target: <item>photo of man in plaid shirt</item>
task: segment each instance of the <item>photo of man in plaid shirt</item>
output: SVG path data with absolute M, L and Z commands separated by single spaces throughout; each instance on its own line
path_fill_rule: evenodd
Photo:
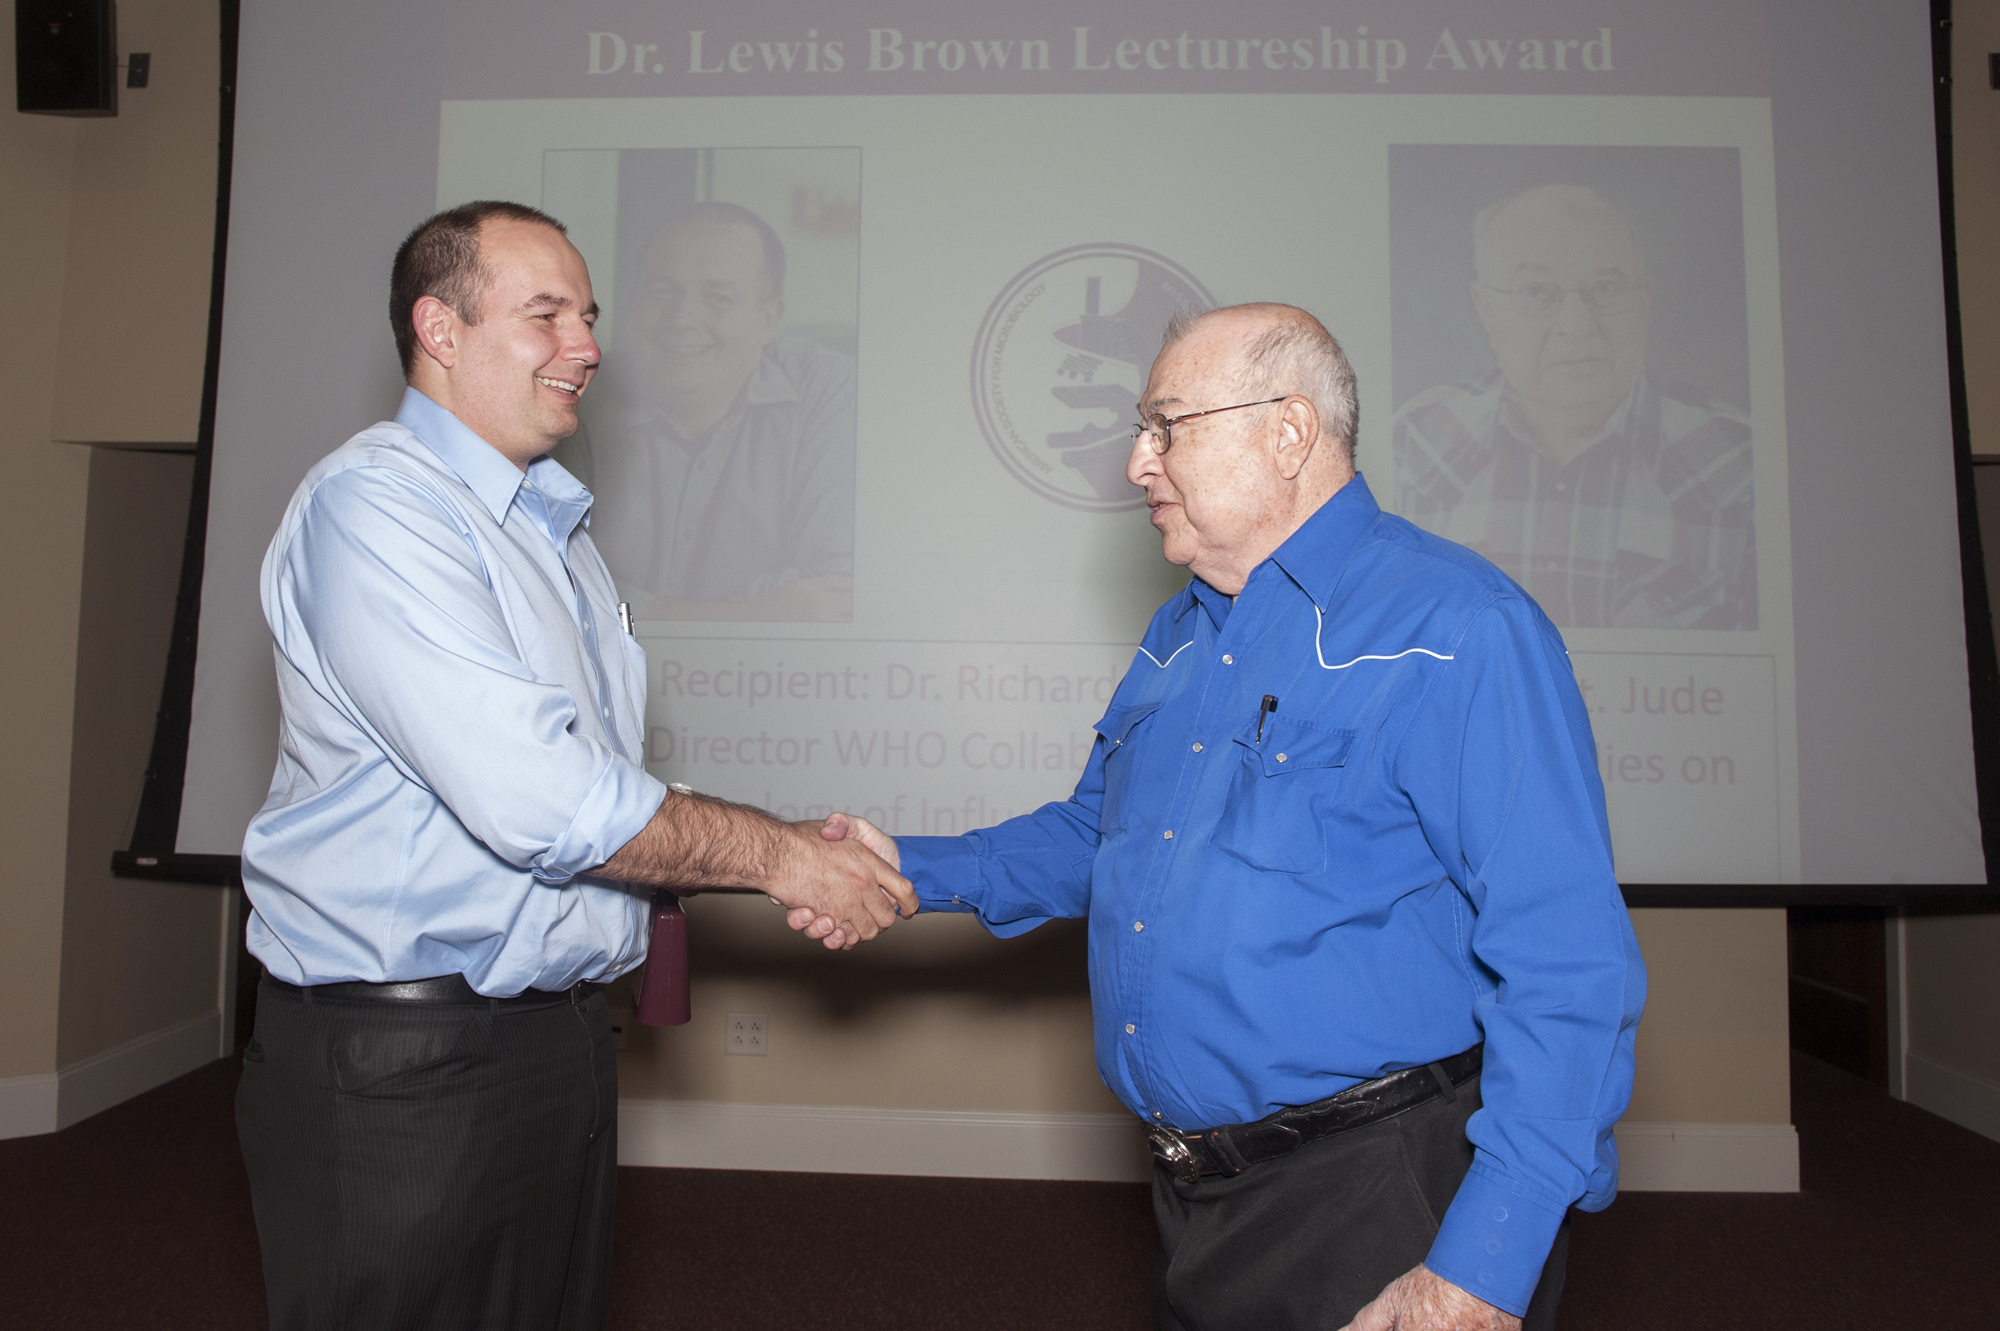
M 1628 220 L 1593 191 L 1575 185 L 1549 185 L 1527 190 L 1481 211 L 1475 223 L 1473 303 L 1498 364 L 1476 378 L 1427 389 L 1402 406 L 1393 425 L 1397 509 L 1425 529 L 1475 549 L 1517 580 L 1560 627 L 1757 628 L 1751 427 L 1745 414 L 1654 372 L 1646 364 L 1653 285 Z

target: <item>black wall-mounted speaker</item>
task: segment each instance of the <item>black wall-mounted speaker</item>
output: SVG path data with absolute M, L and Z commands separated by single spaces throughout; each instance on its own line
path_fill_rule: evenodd
M 17 107 L 20 112 L 81 116 L 111 116 L 117 114 L 115 6 L 113 0 L 15 0 Z

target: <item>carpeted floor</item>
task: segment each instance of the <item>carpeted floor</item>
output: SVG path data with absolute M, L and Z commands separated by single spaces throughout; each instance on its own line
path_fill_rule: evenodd
M 1152 1233 L 1143 1188 L 1133 1185 L 1006 1182 L 629 1168 L 622 1171 L 613 1325 L 620 1328 L 924 1331 L 994 1328 L 1144 1329 Z M 2000 1301 L 2000 1145 L 1886 1096 L 1863 1081 L 1800 1055 L 1792 1074 L 1804 1189 L 1799 1195 L 1629 1194 L 1603 1215 L 1577 1217 L 1562 1321 L 1565 1331 L 1617 1331 L 1994 1325 Z M 235 1064 L 223 1060 L 57 1135 L 0 1142 L 0 1325 L 10 1328 L 255 1328 L 264 1325 L 255 1241 L 231 1117 Z

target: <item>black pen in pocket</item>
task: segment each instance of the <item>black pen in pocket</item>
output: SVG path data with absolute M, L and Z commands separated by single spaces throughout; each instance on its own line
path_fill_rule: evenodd
M 1262 729 L 1266 718 L 1277 710 L 1278 700 L 1275 695 L 1264 695 L 1259 707 L 1258 718 L 1254 742 L 1261 743 Z

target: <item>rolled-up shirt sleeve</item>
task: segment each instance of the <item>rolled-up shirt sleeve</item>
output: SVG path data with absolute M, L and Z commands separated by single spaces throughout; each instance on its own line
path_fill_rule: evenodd
M 1446 1215 L 1426 1263 L 1437 1274 L 1517 1316 L 1524 1311 L 1567 1206 L 1601 1210 L 1615 1195 L 1617 1158 L 1611 1130 L 1630 1100 L 1635 1032 L 1645 997 L 1645 971 L 1615 877 L 1604 803 L 1587 716 L 1561 641 L 1546 619 L 1520 598 L 1503 596 L 1476 614 L 1423 703 L 1402 748 L 1399 777 L 1446 872 L 1471 905 L 1476 1018 L 1485 1036 L 1480 1108 L 1467 1127 L 1476 1159 Z
M 505 611 L 462 521 L 418 481 L 387 468 L 358 467 L 336 472 L 318 486 L 280 560 L 276 582 L 278 647 L 295 668 L 409 780 L 429 791 L 484 845 L 506 862 L 554 885 L 603 863 L 644 826 L 665 796 L 663 785 L 595 738 L 574 730 L 578 703 L 567 688 L 539 677 L 519 657 Z

